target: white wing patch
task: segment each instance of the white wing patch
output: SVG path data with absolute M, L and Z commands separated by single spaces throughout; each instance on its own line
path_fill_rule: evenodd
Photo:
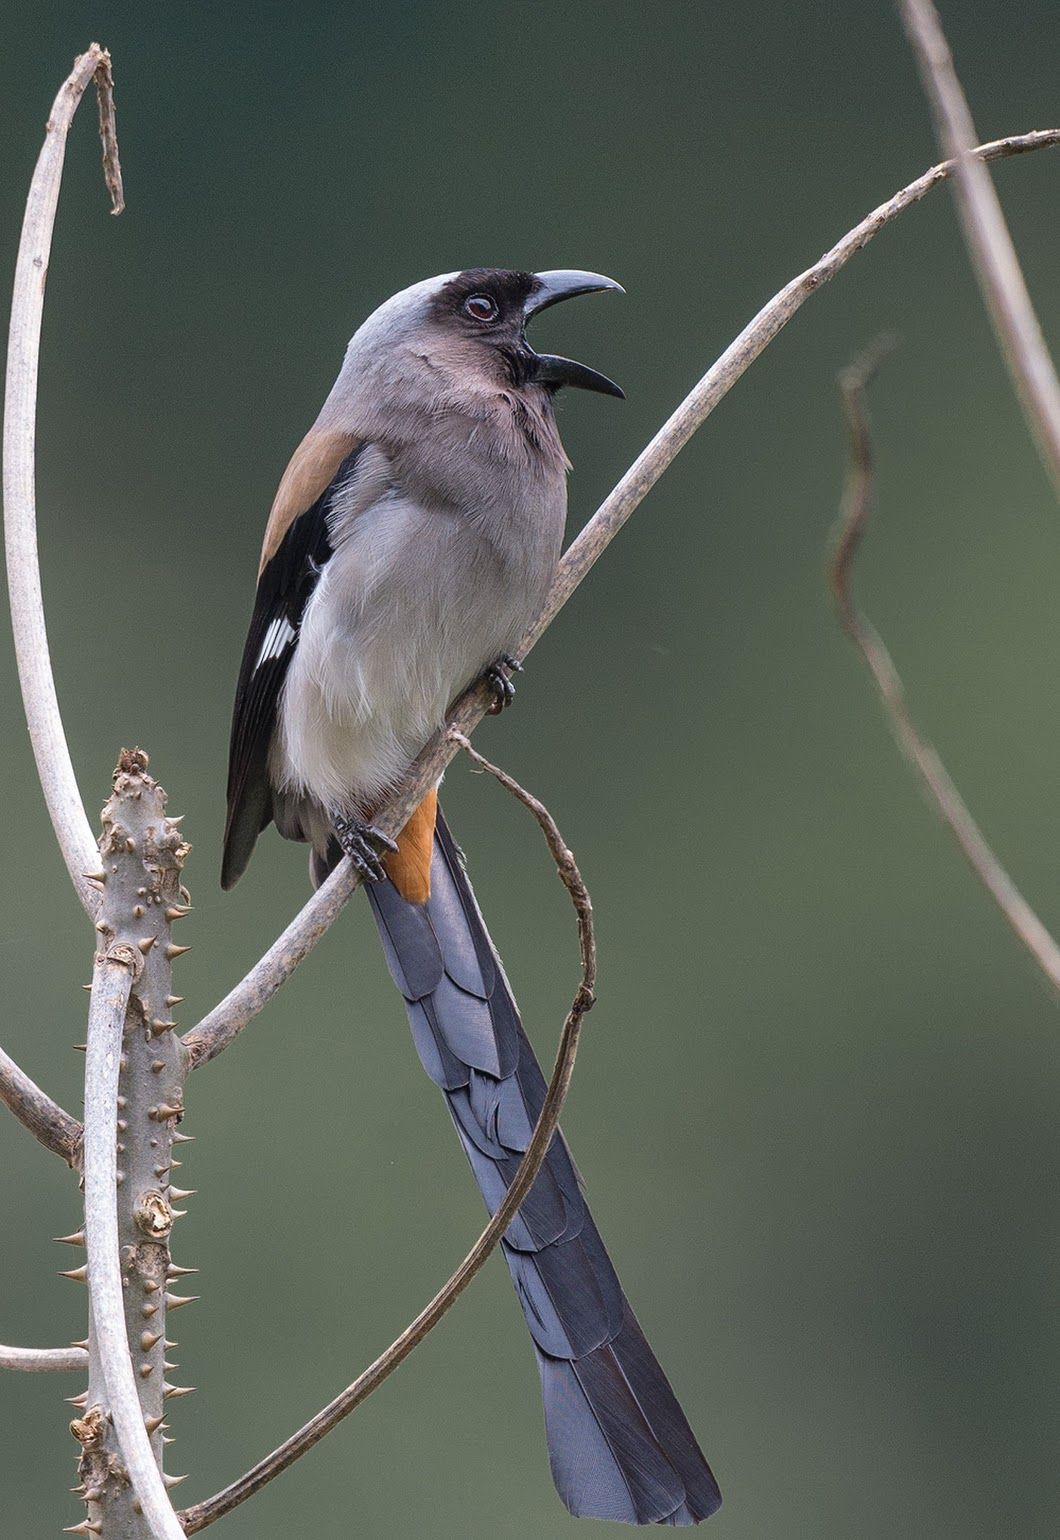
M 272 621 L 267 630 L 254 669 L 260 668 L 267 661 L 280 657 L 286 648 L 296 637 L 297 633 L 286 618 L 281 616 Z

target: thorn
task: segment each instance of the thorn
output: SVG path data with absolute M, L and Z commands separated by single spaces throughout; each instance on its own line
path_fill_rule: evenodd
M 170 1163 L 170 1169 L 179 1168 L 184 1164 L 171 1156 Z
M 152 1020 L 151 1025 L 151 1031 L 154 1036 L 160 1036 L 176 1027 L 177 1023 L 173 1020 L 164 1020 L 160 1018 Z
M 165 1303 L 170 1310 L 175 1310 L 189 1303 L 197 1302 L 201 1296 L 182 1296 L 166 1293 L 165 1298 Z
M 95 930 L 99 933 L 104 935 L 109 933 L 111 928 L 105 920 L 100 920 L 95 923 Z
M 87 1534 L 101 1535 L 103 1532 L 101 1523 L 86 1518 L 80 1524 L 62 1529 L 64 1533 L 88 1535 Z
M 158 1332 L 152 1332 L 148 1330 L 144 1330 L 141 1336 L 140 1343 L 142 1351 L 146 1353 L 161 1339 L 162 1334 Z
M 159 1164 L 154 1167 L 154 1173 L 160 1180 L 165 1177 L 170 1168 L 168 1165 Z
M 106 879 L 106 871 L 101 867 L 98 871 L 86 872 L 82 874 L 85 879 L 101 883 L 105 883 Z
M 141 1314 L 146 1319 L 150 1319 L 157 1311 L 158 1307 L 154 1304 L 146 1303 L 141 1306 Z
M 150 1294 L 158 1291 L 161 1286 L 156 1280 L 148 1279 L 143 1286 L 145 1293 Z
M 156 943 L 157 936 L 150 936 L 141 939 L 137 944 L 140 951 L 146 955 Z
M 123 1185 L 125 1178 L 125 1173 L 119 1169 L 116 1174 L 116 1185 L 119 1186 Z
M 199 1269 L 192 1267 L 186 1267 L 170 1262 L 167 1267 L 167 1278 L 171 1279 L 179 1277 L 192 1275 L 198 1273 Z M 171 1195 L 181 1195 L 177 1189 L 170 1188 Z
M 181 946 L 174 944 L 169 944 L 166 948 L 166 955 L 168 959 L 173 960 L 191 950 L 191 946 Z
M 167 1338 L 164 1343 L 165 1350 L 171 1350 L 177 1348 L 180 1344 Z
M 191 1386 L 185 1387 L 176 1386 L 166 1383 L 163 1388 L 163 1394 L 165 1398 L 178 1398 L 194 1392 L 196 1388 Z
M 187 1474 L 179 1476 L 164 1474 L 163 1479 L 164 1484 L 167 1489 L 171 1489 L 183 1483 L 187 1478 Z
M 68 1489 L 73 1495 L 81 1495 L 86 1492 L 86 1488 L 83 1482 L 72 1488 Z
M 84 991 L 91 992 L 92 987 L 91 983 L 85 983 L 80 986 Z
M 105 1487 L 100 1486 L 85 1490 L 83 1500 L 88 1503 L 101 1501 L 105 1495 Z
M 167 821 L 171 827 L 178 827 L 184 820 L 187 815 L 177 815 L 175 816 L 168 816 Z
M 87 1337 L 84 1339 L 76 1340 L 71 1342 L 71 1346 L 89 1351 L 89 1340 Z
M 139 1373 L 142 1378 L 148 1378 L 153 1372 L 154 1367 L 150 1362 L 145 1362 L 140 1366 Z
M 125 848 L 127 852 L 131 853 L 135 851 L 136 847 L 135 840 L 130 836 L 125 841 Z
M 197 1189 L 181 1189 L 171 1184 L 169 1188 L 169 1196 L 173 1199 L 180 1201 L 197 1194 Z
M 176 1362 L 164 1361 L 163 1364 L 163 1369 L 167 1372 L 175 1371 L 179 1366 Z
M 174 1220 L 187 1216 L 187 1210 L 180 1210 L 172 1207 L 170 1211 Z
M 87 1053 L 87 1043 L 82 1044 L 71 1045 L 76 1052 Z M 90 989 L 92 986 L 85 986 Z
M 136 918 L 142 918 L 145 912 L 144 905 L 138 904 L 133 907 L 133 916 Z
M 184 917 L 190 912 L 190 907 L 183 907 L 171 906 L 166 909 L 165 915 L 166 919 L 171 922 Z
M 171 994 L 166 997 L 165 1003 L 168 1008 L 172 1008 L 184 1002 L 185 997 Z
M 165 1061 L 160 1059 L 151 1062 L 150 1070 L 155 1073 L 161 1073 L 165 1066 Z
M 127 1105 L 127 1098 L 121 1094 L 116 1097 L 116 1105 L 119 1110 L 124 1110 Z
M 149 1436 L 154 1434 L 162 1425 L 164 1420 L 163 1416 L 145 1416 L 144 1420 L 145 1428 Z
M 126 1119 L 120 1118 L 117 1121 L 117 1130 L 120 1132 L 126 1132 L 128 1125 Z
M 164 1434 L 162 1436 L 162 1442 L 164 1446 L 173 1445 L 177 1440 Z
M 79 1409 L 83 1409 L 87 1406 L 88 1398 L 87 1391 L 80 1395 L 73 1397 L 65 1398 L 65 1403 Z
M 173 1143 L 183 1143 L 192 1142 L 196 1136 L 189 1136 L 178 1131 L 173 1133 Z
M 53 1238 L 56 1243 L 84 1246 L 85 1242 L 85 1236 L 83 1231 L 78 1231 L 66 1236 Z
M 82 1283 L 86 1282 L 88 1273 L 87 1264 L 71 1270 L 61 1271 L 59 1275 Z
M 157 1121 L 162 1121 L 181 1115 L 185 1109 L 180 1105 L 171 1105 L 167 1103 L 162 1103 L 155 1107 L 149 1108 L 148 1115 Z

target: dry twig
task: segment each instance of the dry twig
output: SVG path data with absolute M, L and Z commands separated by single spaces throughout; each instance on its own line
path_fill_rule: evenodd
M 874 461 L 864 394 L 881 360 L 878 348 L 843 372 L 839 382 L 850 438 L 850 469 L 828 577 L 841 626 L 861 654 L 876 685 L 902 753 L 925 787 L 929 797 L 954 835 L 969 864 L 999 908 L 1005 920 L 1054 988 L 1060 988 L 1060 949 L 994 855 L 934 748 L 919 732 L 909 714 L 902 683 L 885 644 L 856 606 L 850 587 L 852 569 L 875 498 Z
M 1060 381 L 1042 334 L 993 181 L 983 161 L 976 154 L 977 133 L 933 0 L 900 0 L 901 15 L 933 110 L 940 147 L 955 160 L 954 190 L 965 239 L 1001 350 L 1054 488 L 1060 494 Z
M 40 1349 L 24 1348 L 0 1345 L 0 1369 L 22 1372 L 63 1372 L 84 1371 L 89 1363 L 86 1349 L 79 1347 Z
M 35 1084 L 4 1051 L 0 1048 L 0 1098 L 18 1119 L 44 1146 L 57 1154 L 71 1166 L 76 1166 L 80 1160 L 81 1140 L 81 1125 Z
M 507 774 L 477 754 L 463 733 L 453 732 L 453 749 L 463 748 L 480 768 L 495 776 L 537 819 L 577 915 L 582 974 L 563 1028 L 554 1068 L 533 1134 L 507 1193 L 475 1244 L 445 1284 L 403 1332 L 357 1379 L 285 1442 L 236 1481 L 212 1497 L 182 1511 L 179 1516 L 187 1534 L 197 1533 L 249 1498 L 306 1453 L 374 1392 L 427 1336 L 475 1277 L 499 1242 L 540 1172 L 557 1128 L 574 1069 L 582 1021 L 595 1000 L 596 952 L 591 900 L 573 856 L 548 809 Z
M 565 553 L 541 612 L 515 653 L 522 659 L 536 643 L 604 550 L 695 432 L 752 363 L 809 298 L 898 215 L 955 172 L 955 163 L 949 160 L 928 170 L 868 215 L 808 269 L 788 283 L 756 315 L 687 396 L 631 466 Z M 344 861 L 306 904 L 251 972 L 183 1039 L 195 1068 L 224 1050 L 272 997 L 329 927 L 359 883 L 349 861 Z M 423 749 L 403 783 L 374 821 L 388 834 L 396 835 L 458 750 L 452 732 L 471 734 L 493 699 L 481 686 L 469 690 L 451 711 L 447 728 L 440 730 Z M 1060 128 L 1005 138 L 976 148 L 973 156 L 982 163 L 1060 144 Z

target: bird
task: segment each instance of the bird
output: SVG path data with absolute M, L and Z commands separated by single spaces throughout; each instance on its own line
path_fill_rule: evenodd
M 391 841 L 372 818 L 459 694 L 478 678 L 489 681 L 495 712 L 510 704 L 521 662 L 513 651 L 542 604 L 562 551 L 569 466 L 556 424 L 555 397 L 566 386 L 622 397 L 615 382 L 573 359 L 535 351 L 525 335 L 529 321 L 560 300 L 622 288 L 602 274 L 571 269 L 537 272 L 475 266 L 413 284 L 381 304 L 353 334 L 334 386 L 283 475 L 266 525 L 250 626 L 239 671 L 231 734 L 221 885 L 230 889 L 246 869 L 258 835 L 272 822 L 285 838 L 308 843 L 314 886 L 348 856 L 361 875 L 424 1069 L 441 1090 L 488 1210 L 496 1211 L 520 1163 L 545 1097 L 545 1083 L 434 788 Z M 585 1200 L 582 1181 L 562 1134 L 557 1132 L 541 1171 L 500 1243 L 528 1326 L 540 1374 L 550 1465 L 556 1488 L 571 1514 L 634 1524 L 693 1525 L 710 1516 L 722 1502 L 716 1480 L 619 1284 Z

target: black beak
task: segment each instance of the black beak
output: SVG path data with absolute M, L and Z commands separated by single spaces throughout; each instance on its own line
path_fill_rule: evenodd
M 524 320 L 528 320 L 543 310 L 565 299 L 584 294 L 603 291 L 625 292 L 618 283 L 603 275 L 576 270 L 558 270 L 535 274 L 535 286 L 524 305 Z M 565 385 L 591 390 L 625 399 L 621 387 L 604 375 L 580 363 L 557 355 L 537 354 L 531 348 L 532 379 L 555 389 Z

